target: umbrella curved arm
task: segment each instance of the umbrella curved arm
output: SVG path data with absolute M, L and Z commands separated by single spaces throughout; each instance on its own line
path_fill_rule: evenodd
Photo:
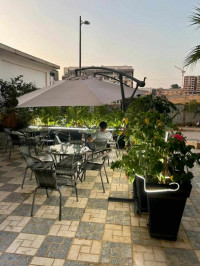
M 95 72 L 94 74 L 94 78 L 96 75 L 100 75 L 105 77 L 110 78 L 116 81 L 120 82 L 120 80 L 111 76 L 104 74 L 106 73 L 99 72 Z M 123 86 L 124 85 L 128 87 L 130 87 L 130 86 L 123 82 Z
M 90 66 L 92 67 L 87 67 L 75 69 L 75 74 L 78 75 L 78 72 L 83 70 L 94 69 L 98 69 L 110 71 L 116 73 L 118 73 L 120 75 L 125 76 L 129 78 L 137 83 L 139 87 L 144 87 L 145 85 L 145 81 L 146 77 L 145 76 L 143 81 L 141 81 L 126 73 L 115 69 L 104 67 L 100 67 Z
M 113 72 L 119 74 L 119 79 L 121 91 L 122 101 L 122 108 L 124 112 L 126 111 L 132 100 L 139 86 L 140 87 L 144 87 L 145 85 L 145 81 L 146 77 L 145 76 L 143 81 L 141 81 L 126 73 L 115 69 L 104 67 L 100 67 L 90 66 L 92 67 L 87 67 L 75 69 L 75 75 L 77 76 L 79 71 L 81 73 L 82 70 L 96 69 L 105 70 L 111 72 Z M 124 76 L 136 82 L 136 87 L 133 92 L 132 96 L 130 97 L 128 101 L 126 101 L 123 85 L 123 76 Z

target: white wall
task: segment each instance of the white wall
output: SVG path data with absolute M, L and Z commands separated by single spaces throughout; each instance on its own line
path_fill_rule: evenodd
M 50 72 L 52 69 L 52 67 L 40 63 L 26 58 L 19 55 L 16 55 L 6 51 L 0 49 L 0 79 L 7 80 L 5 81 L 10 81 L 10 78 L 12 78 L 16 77 L 20 75 L 23 75 L 23 79 L 26 83 L 31 82 L 37 87 L 39 88 L 44 87 L 50 85 L 51 78 L 50 76 Z

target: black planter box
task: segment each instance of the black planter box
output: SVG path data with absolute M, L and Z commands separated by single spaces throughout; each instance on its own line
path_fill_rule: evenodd
M 149 214 L 149 223 L 150 235 L 155 238 L 159 238 L 171 240 L 177 240 L 177 235 L 185 206 L 187 198 L 190 196 L 191 188 L 192 190 L 192 186 L 189 182 L 188 184 L 181 186 L 179 190 L 174 192 L 167 192 L 147 193 L 148 204 Z
M 147 194 L 147 193 L 144 189 L 144 180 L 140 178 L 136 175 L 135 178 L 133 185 L 134 196 L 135 200 L 135 212 L 139 213 L 140 214 L 144 212 L 148 212 Z

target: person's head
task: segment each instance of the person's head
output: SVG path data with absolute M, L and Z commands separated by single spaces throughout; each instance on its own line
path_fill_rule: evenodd
M 106 130 L 107 126 L 107 123 L 103 121 L 99 124 L 100 130 Z

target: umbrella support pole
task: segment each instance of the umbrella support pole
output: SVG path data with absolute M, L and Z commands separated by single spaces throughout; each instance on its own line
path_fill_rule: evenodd
M 137 199 L 133 198 L 122 198 L 112 197 L 108 197 L 108 201 L 112 202 L 116 202 L 131 203 L 133 202 Z

